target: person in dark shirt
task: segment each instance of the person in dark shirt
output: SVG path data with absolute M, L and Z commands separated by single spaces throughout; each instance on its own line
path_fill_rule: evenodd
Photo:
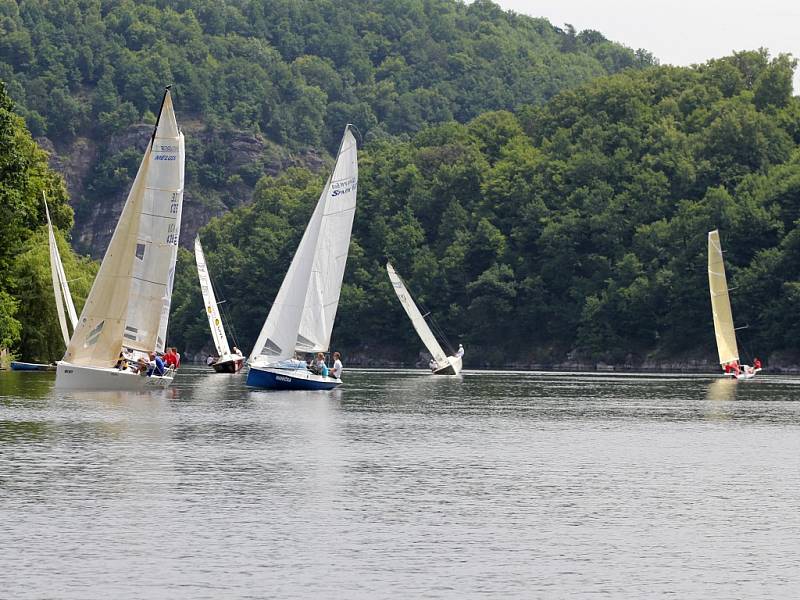
M 150 367 L 148 370 L 148 376 L 156 375 L 159 376 L 163 376 L 165 372 L 165 368 L 164 363 L 160 356 L 153 352 L 149 352 L 150 363 Z

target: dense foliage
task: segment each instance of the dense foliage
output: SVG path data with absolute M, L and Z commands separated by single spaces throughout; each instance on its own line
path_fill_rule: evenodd
M 616 362 L 695 355 L 715 362 L 706 270 L 706 232 L 721 229 L 737 324 L 750 326 L 740 333 L 744 355 L 754 348 L 764 355 L 798 349 L 797 303 L 800 298 L 800 99 L 791 96 L 794 61 L 784 55 L 771 60 L 764 51 L 744 52 L 694 68 L 655 68 L 602 78 L 557 96 L 543 106 L 484 113 L 464 125 L 452 122 L 424 129 L 409 139 L 379 139 L 368 144 L 360 154 L 359 206 L 334 340 L 336 348 L 415 358 L 420 345 L 392 292 L 382 262 L 389 256 L 411 289 L 453 339 L 466 343 L 468 365 L 582 357 Z M 260 181 L 254 203 L 211 223 L 201 232 L 211 270 L 240 333 L 242 349 L 253 342 L 289 262 L 324 180 L 300 169 Z M 208 336 L 190 255 L 182 254 L 172 337 L 187 350 L 207 345 Z
M 554 28 L 548 21 L 505 12 L 487 0 L 463 4 L 455 0 L 187 0 L 177 2 L 116 0 L 28 0 L 0 3 L 0 75 L 35 136 L 47 136 L 64 154 L 92 163 L 73 202 L 82 228 L 99 206 L 121 197 L 133 178 L 141 152 L 118 141 L 134 123 L 152 123 L 164 85 L 172 83 L 180 125 L 187 131 L 187 188 L 190 198 L 214 214 L 247 200 L 253 185 L 277 156 L 306 147 L 334 150 L 343 124 L 353 122 L 367 139 L 418 130 L 431 123 L 468 120 L 487 110 L 504 109 L 543 102 L 561 90 L 623 68 L 651 64 L 651 56 L 608 41 L 597 32 Z M 263 154 L 234 161 L 237 132 L 261 136 L 267 146 Z M 90 138 L 90 152 L 69 146 L 78 135 Z M 81 246 L 100 257 L 103 247 Z
M 72 226 L 72 210 L 69 206 L 63 180 L 47 166 L 47 155 L 33 141 L 21 118 L 14 113 L 11 101 L 0 81 L 0 214 L 2 218 L 0 225 L 0 347 L 18 351 L 24 358 L 49 361 L 62 357 L 64 348 L 59 332 L 51 282 L 45 216 L 42 194 L 46 192 L 54 227 L 67 232 Z M 91 283 L 94 265 L 85 259 L 78 259 L 59 234 L 61 251 L 67 276 L 72 279 L 73 292 L 79 309 Z

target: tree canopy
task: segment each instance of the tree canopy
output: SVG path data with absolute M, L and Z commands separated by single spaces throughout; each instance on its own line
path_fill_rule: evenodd
M 750 328 L 740 333 L 744 354 L 756 349 L 764 355 L 796 350 L 796 303 L 800 293 L 798 206 L 800 195 L 800 101 L 784 83 L 791 80 L 794 62 L 785 55 L 770 59 L 765 51 L 739 53 L 695 68 L 661 67 L 612 75 L 559 94 L 544 105 L 484 113 L 464 124 L 449 122 L 427 127 L 410 137 L 372 139 L 360 152 L 359 196 L 349 260 L 333 342 L 340 349 L 414 358 L 421 347 L 395 299 L 383 266 L 388 256 L 415 296 L 433 314 L 443 331 L 468 346 L 467 364 L 505 364 L 535 360 L 561 362 L 571 357 L 639 364 L 646 360 L 690 355 L 714 358 L 706 263 L 706 233 L 714 227 L 721 230 L 737 322 Z M 258 332 L 322 186 L 323 176 L 296 169 L 259 182 L 254 203 L 213 222 L 201 231 L 211 271 L 247 349 Z M 208 339 L 190 255 L 181 256 L 173 338 L 187 349 L 203 347 Z
M 13 105 L 0 81 L 0 206 L 3 212 L 0 227 L 0 347 L 12 349 L 28 359 L 51 361 L 62 356 L 64 348 L 59 334 L 50 274 L 43 192 L 46 193 L 54 227 L 68 232 L 73 222 L 73 213 L 67 201 L 66 189 L 60 176 L 48 167 L 47 156 L 32 139 L 21 118 L 13 112 Z M 57 234 L 68 277 L 74 279 L 73 290 L 79 308 L 90 285 L 94 267 L 90 261 L 76 257 L 61 235 Z

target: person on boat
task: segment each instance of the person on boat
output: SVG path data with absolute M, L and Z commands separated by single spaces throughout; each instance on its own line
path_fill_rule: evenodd
M 179 368 L 180 367 L 181 357 L 180 353 L 177 352 L 177 348 L 176 347 L 172 347 L 171 349 L 173 354 L 175 357 L 175 369 Z
M 312 372 L 313 372 L 327 378 L 329 370 L 325 363 L 324 353 L 318 352 L 316 356 L 313 366 Z
M 243 356 L 239 348 L 235 346 L 234 346 L 232 350 L 233 354 Z M 296 355 L 295 358 L 297 358 Z
M 131 365 L 131 369 L 133 372 L 143 376 L 148 374 L 148 368 L 149 364 L 147 360 L 142 357 L 140 357 L 136 362 Z
M 343 365 L 341 361 L 341 356 L 338 351 L 333 353 L 333 357 L 334 361 L 333 366 L 330 372 L 330 376 L 340 380 L 343 369 Z
M 126 370 L 127 368 L 127 362 L 122 351 L 120 351 L 118 358 L 118 360 L 115 365 L 114 368 L 118 370 Z
M 434 358 L 431 358 L 428 365 L 430 370 L 435 372 L 438 368 L 438 364 Z
M 164 356 L 164 362 L 167 367 L 172 367 L 175 369 L 177 369 L 179 365 L 179 358 L 176 351 L 175 347 L 170 347 L 167 352 Z
M 165 372 L 165 367 L 164 362 L 159 355 L 154 352 L 150 352 L 149 355 L 150 360 L 149 362 L 147 375 L 150 376 L 155 375 L 159 376 L 163 376 Z
M 457 358 L 461 358 L 464 354 L 464 349 L 462 344 L 459 344 L 458 350 L 457 351 L 455 355 Z
M 213 365 L 216 360 L 212 355 L 208 355 L 206 361 L 207 366 L 209 366 Z
M 759 358 L 754 358 L 754 362 L 753 367 L 755 369 L 760 369 L 762 368 L 762 364 Z

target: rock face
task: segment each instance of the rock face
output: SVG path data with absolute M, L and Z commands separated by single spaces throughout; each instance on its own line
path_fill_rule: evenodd
M 326 160 L 313 148 L 294 153 L 257 135 L 240 131 L 212 131 L 188 124 L 184 129 L 186 140 L 186 176 L 180 242 L 183 247 L 190 248 L 197 231 L 211 219 L 251 200 L 256 181 L 263 175 L 275 175 L 290 166 L 301 166 L 320 171 Z M 50 153 L 50 165 L 64 177 L 75 213 L 72 245 L 80 252 L 101 259 L 112 235 L 140 161 L 152 133 L 152 124 L 135 124 L 100 146 L 89 138 L 77 138 L 67 147 L 56 147 L 48 138 L 38 138 L 38 144 Z

